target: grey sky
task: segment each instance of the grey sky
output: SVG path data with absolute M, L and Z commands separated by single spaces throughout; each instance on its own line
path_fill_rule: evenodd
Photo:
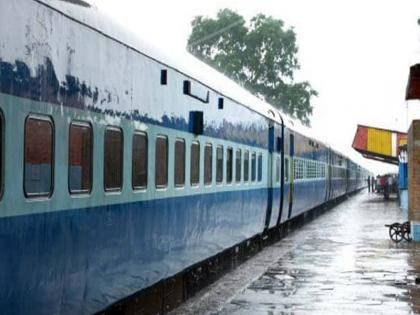
M 213 15 L 221 8 L 231 8 L 248 18 L 260 12 L 282 19 L 289 26 L 293 26 L 297 34 L 301 69 L 296 78 L 308 80 L 320 94 L 314 101 L 314 114 L 312 118 L 312 127 L 317 129 L 328 143 L 375 172 L 383 172 L 391 169 L 387 165 L 365 160 L 350 147 L 358 123 L 405 131 L 407 127 L 407 113 L 404 98 L 409 66 L 420 61 L 420 28 L 417 24 L 417 20 L 420 16 L 420 1 L 410 0 L 317 0 L 261 0 L 255 1 L 233 0 L 211 0 L 205 1 L 189 0 L 167 1 L 161 0 L 145 1 L 123 0 L 97 0 L 99 7 L 114 17 L 122 24 L 137 30 L 138 34 L 156 46 L 165 49 L 170 55 L 185 50 L 186 41 L 190 32 L 190 22 L 195 15 Z M 420 117 L 420 102 L 415 101 L 408 104 L 408 119 Z

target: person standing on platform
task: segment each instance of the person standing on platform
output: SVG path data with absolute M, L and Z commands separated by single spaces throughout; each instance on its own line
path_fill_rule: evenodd
M 369 194 L 371 191 L 371 183 L 370 185 L 371 179 L 369 175 L 367 179 L 368 190 Z

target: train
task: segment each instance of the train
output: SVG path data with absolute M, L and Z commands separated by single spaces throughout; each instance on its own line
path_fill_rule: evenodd
M 86 0 L 14 0 L 0 2 L 0 300 L 0 314 L 44 314 L 55 315 L 96 313 L 129 296 L 256 236 L 261 235 L 317 207 L 365 187 L 368 171 L 331 147 L 316 139 L 297 122 L 199 62 L 185 63 L 146 43 L 134 33 L 119 26 Z

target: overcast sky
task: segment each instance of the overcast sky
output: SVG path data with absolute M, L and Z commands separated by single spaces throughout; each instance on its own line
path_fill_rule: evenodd
M 420 61 L 420 28 L 417 23 L 420 13 L 420 0 L 414 0 L 261 0 L 250 1 L 238 0 L 180 0 L 176 1 L 164 0 L 141 1 L 129 0 L 97 0 L 97 6 L 111 15 L 122 24 L 134 30 L 142 37 L 172 54 L 185 50 L 186 42 L 191 30 L 190 23 L 195 15 L 207 15 L 214 16 L 220 8 L 230 8 L 249 18 L 258 13 L 262 13 L 282 19 L 288 26 L 293 26 L 296 32 L 301 69 L 296 78 L 310 81 L 320 96 L 313 101 L 314 110 L 312 124 L 327 142 L 355 160 L 377 173 L 387 171 L 391 168 L 385 164 L 365 160 L 351 148 L 352 140 L 358 123 L 404 131 L 407 131 L 407 121 L 420 116 L 420 102 L 405 102 L 404 98 L 408 75 L 409 66 Z

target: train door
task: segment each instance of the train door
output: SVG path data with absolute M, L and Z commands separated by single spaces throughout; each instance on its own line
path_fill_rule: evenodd
M 295 149 L 294 151 L 295 139 L 294 134 L 291 133 L 289 136 L 289 162 L 290 166 L 289 183 L 290 181 L 289 186 L 288 201 L 289 199 L 288 205 L 289 203 L 288 212 L 288 219 L 290 219 L 292 214 L 293 203 L 294 195 L 294 157 Z
M 269 124 L 268 141 L 268 145 L 267 168 L 267 184 L 268 190 L 267 201 L 267 205 L 265 225 L 265 230 L 269 229 L 271 218 L 272 213 L 273 197 L 273 193 L 275 181 L 273 181 L 273 161 L 275 161 L 274 154 L 274 138 L 275 138 L 274 134 L 275 132 L 274 123 L 270 121 Z
M 281 128 L 281 132 L 278 143 L 278 147 L 277 150 L 280 156 L 278 156 L 278 160 L 276 164 L 280 169 L 280 195 L 278 207 L 279 207 L 279 211 L 277 221 L 276 223 L 278 227 L 280 224 L 283 212 L 284 198 L 285 176 L 285 156 L 284 152 L 285 148 L 285 138 L 284 125 L 282 125 Z
M 267 174 L 269 191 L 267 197 L 267 209 L 265 227 L 266 229 L 276 227 L 281 219 L 283 196 L 282 198 L 283 190 L 283 171 L 282 166 L 283 162 L 283 138 L 284 126 L 274 123 L 269 130 L 269 147 L 268 149 L 269 153 L 267 163 Z
M 345 163 L 346 167 L 346 172 L 345 170 L 346 182 L 345 193 L 348 193 L 350 191 L 351 183 L 350 169 L 351 165 L 350 164 L 350 160 L 348 159 L 347 158 Z
M 327 155 L 327 184 L 326 182 L 327 188 L 327 201 L 330 200 L 331 200 L 332 196 L 332 158 L 332 153 L 330 148 L 328 148 Z

